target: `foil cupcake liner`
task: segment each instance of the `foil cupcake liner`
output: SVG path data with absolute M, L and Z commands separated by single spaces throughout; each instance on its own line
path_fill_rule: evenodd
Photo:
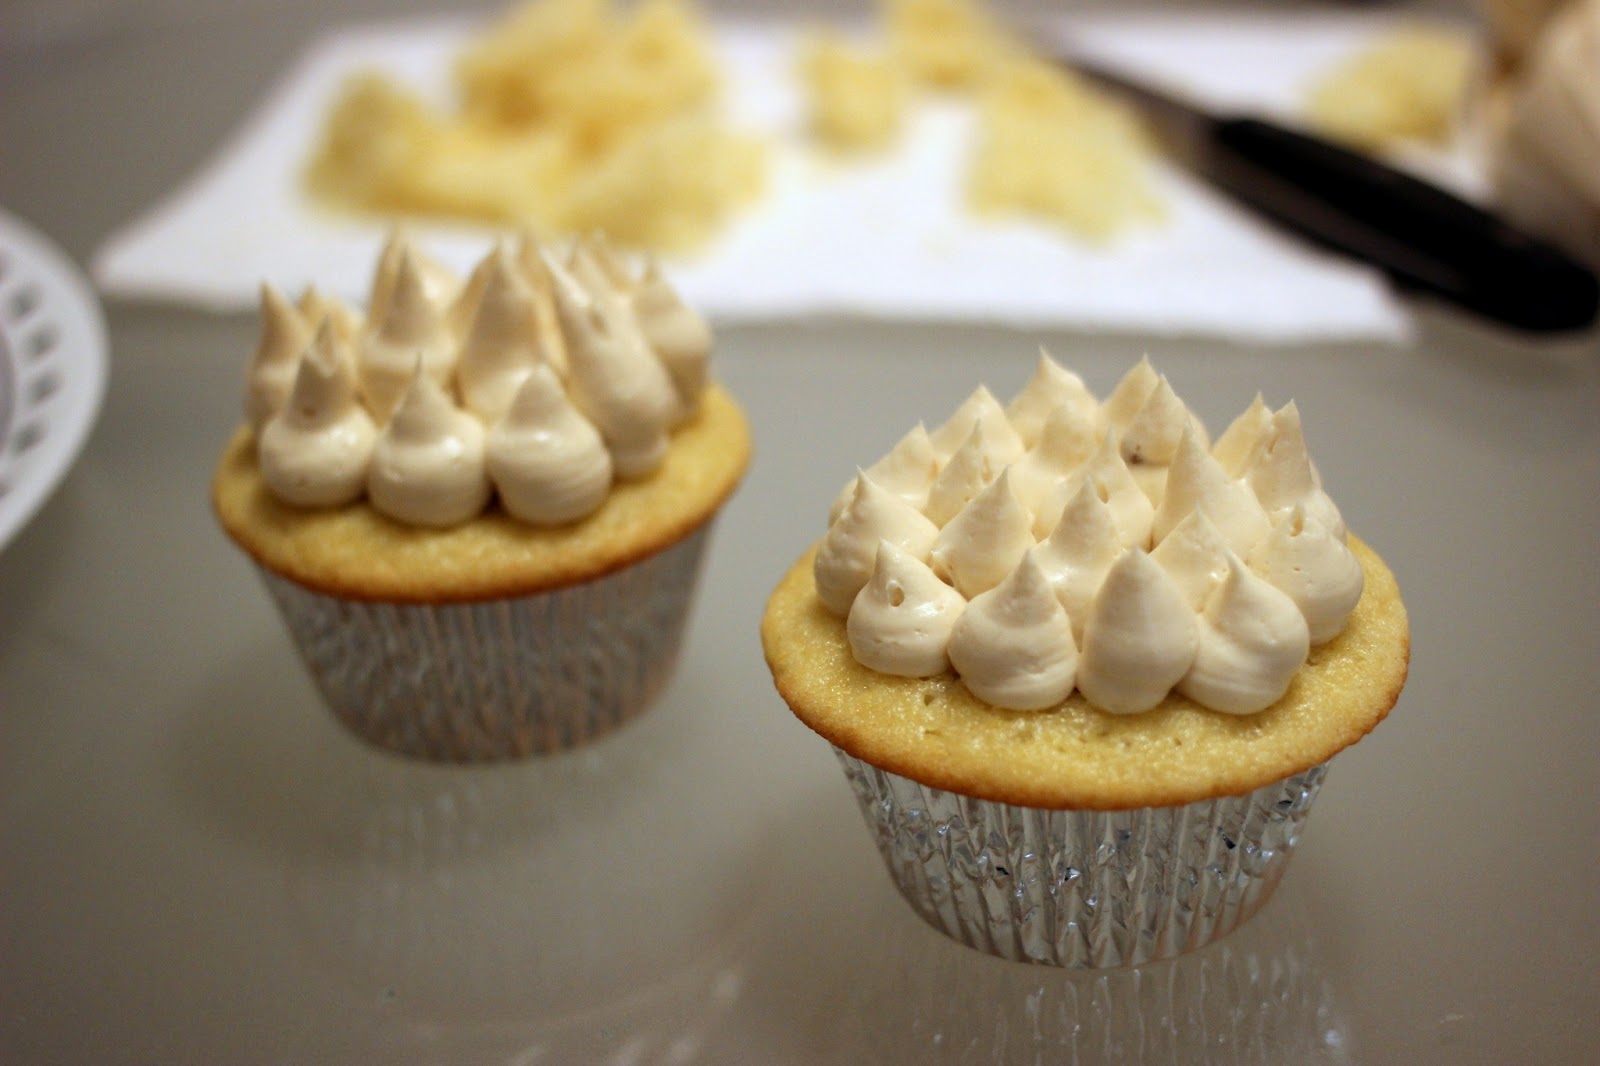
M 902 895 L 928 924 L 965 945 L 1009 960 L 1077 968 L 1133 966 L 1182 954 L 1224 937 L 1264 905 L 1285 872 L 1301 828 L 1326 774 L 1326 763 L 1245 794 L 1177 806 L 1114 811 L 1034 809 L 978 799 L 934 788 L 878 768 L 835 749 L 890 875 Z
M 644 710 L 670 679 L 676 663 L 693 590 L 711 522 L 668 549 L 599 579 L 534 595 L 454 604 L 426 605 L 348 600 L 314 591 L 264 569 L 260 572 L 318 689 L 339 720 L 355 734 L 376 745 L 411 757 L 448 762 L 493 761 L 568 750 L 608 733 Z

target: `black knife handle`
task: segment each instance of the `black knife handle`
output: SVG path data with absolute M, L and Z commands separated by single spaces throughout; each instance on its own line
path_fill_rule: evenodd
M 1424 289 L 1476 313 L 1528 331 L 1551 332 L 1588 328 L 1600 310 L 1600 285 L 1592 273 L 1565 254 L 1514 229 L 1486 211 L 1361 154 L 1268 122 L 1249 118 L 1220 118 L 1216 120 L 1204 162 L 1209 175 L 1224 191 L 1316 241 L 1374 263 L 1402 284 Z

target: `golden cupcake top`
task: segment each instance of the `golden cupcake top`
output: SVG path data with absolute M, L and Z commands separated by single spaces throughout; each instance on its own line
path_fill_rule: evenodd
M 493 248 L 462 281 L 397 233 L 379 258 L 365 315 L 313 290 L 294 305 L 264 286 L 260 341 L 246 373 L 245 422 L 228 444 L 213 481 L 213 502 L 226 531 L 258 563 L 276 573 L 335 596 L 403 602 L 441 602 L 526 594 L 599 577 L 672 545 L 709 521 L 737 484 L 749 460 L 749 432 L 736 402 L 709 377 L 710 328 L 651 263 L 637 270 L 598 237 L 585 238 L 557 257 L 530 238 Z
M 1176 805 L 1246 793 L 1324 762 L 1374 728 L 1395 705 L 1409 669 L 1409 624 L 1395 579 L 1376 552 L 1348 534 L 1310 459 L 1296 407 L 1269 408 L 1258 395 L 1215 440 L 1146 359 L 1131 369 L 1102 402 L 1079 379 L 1042 353 L 1034 376 L 1006 405 L 981 386 L 932 432 L 920 424 L 844 488 L 825 536 L 788 570 L 769 599 L 761 625 L 763 649 L 777 689 L 796 716 L 838 748 L 881 769 L 966 796 L 1043 809 L 1120 809 Z

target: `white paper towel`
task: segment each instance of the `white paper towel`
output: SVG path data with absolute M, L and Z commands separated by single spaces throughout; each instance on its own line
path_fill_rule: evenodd
M 1165 225 L 1135 232 L 1108 248 L 1085 245 L 1040 224 L 976 220 L 961 208 L 962 161 L 974 126 L 969 106 L 936 102 L 920 109 L 900 150 L 879 162 L 842 164 L 819 158 L 801 136 L 801 100 L 791 75 L 798 31 L 773 24 L 722 24 L 716 29 L 732 120 L 771 138 L 770 192 L 699 257 L 666 264 L 687 299 L 719 321 L 839 313 L 926 320 L 988 320 L 1013 324 L 1286 341 L 1341 337 L 1396 341 L 1408 337 L 1411 318 L 1376 273 L 1288 238 L 1179 171 L 1163 166 L 1156 179 L 1170 211 Z M 262 279 L 293 293 L 310 282 L 353 301 L 363 299 L 384 225 L 333 216 L 305 200 L 299 176 L 331 102 L 348 73 L 378 68 L 443 101 L 448 99 L 448 65 L 473 27 L 458 21 L 429 21 L 344 30 L 315 44 L 211 163 L 151 211 L 108 239 L 93 260 L 93 275 L 110 296 L 178 301 L 225 311 L 253 308 Z M 1085 16 L 1062 26 L 1076 48 L 1214 105 L 1292 115 L 1307 79 L 1383 28 L 1373 15 L 1166 13 Z M 490 230 L 417 224 L 416 233 L 442 260 L 464 270 L 489 246 Z

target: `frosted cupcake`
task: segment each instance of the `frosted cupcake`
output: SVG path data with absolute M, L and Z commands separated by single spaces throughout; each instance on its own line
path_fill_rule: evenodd
M 613 729 L 646 707 L 671 676 L 707 535 L 749 461 L 749 432 L 736 402 L 706 375 L 711 333 L 652 265 L 637 275 L 598 239 L 583 241 L 560 263 L 530 239 L 493 250 L 462 285 L 397 235 L 382 252 L 365 316 L 311 291 L 295 306 L 263 287 L 261 338 L 246 381 L 246 422 L 228 443 L 212 483 L 213 505 L 226 533 L 256 562 L 317 685 L 341 721 L 364 739 L 407 755 L 454 761 L 502 759 L 570 748 Z
M 1067 966 L 1128 966 L 1175 955 L 1221 937 L 1262 905 L 1280 879 L 1331 757 L 1369 732 L 1394 706 L 1408 670 L 1409 629 L 1395 581 L 1379 557 L 1347 532 L 1310 459 L 1296 406 L 1270 410 L 1259 395 L 1215 443 L 1162 376 L 1142 360 L 1101 404 L 1076 377 L 1042 355 L 1037 373 L 1006 408 L 982 387 L 935 432 L 917 427 L 841 492 L 826 536 L 789 571 L 771 597 L 762 624 L 763 646 L 779 692 L 800 719 L 834 745 L 896 886 L 924 919 L 960 942 L 1007 958 Z

